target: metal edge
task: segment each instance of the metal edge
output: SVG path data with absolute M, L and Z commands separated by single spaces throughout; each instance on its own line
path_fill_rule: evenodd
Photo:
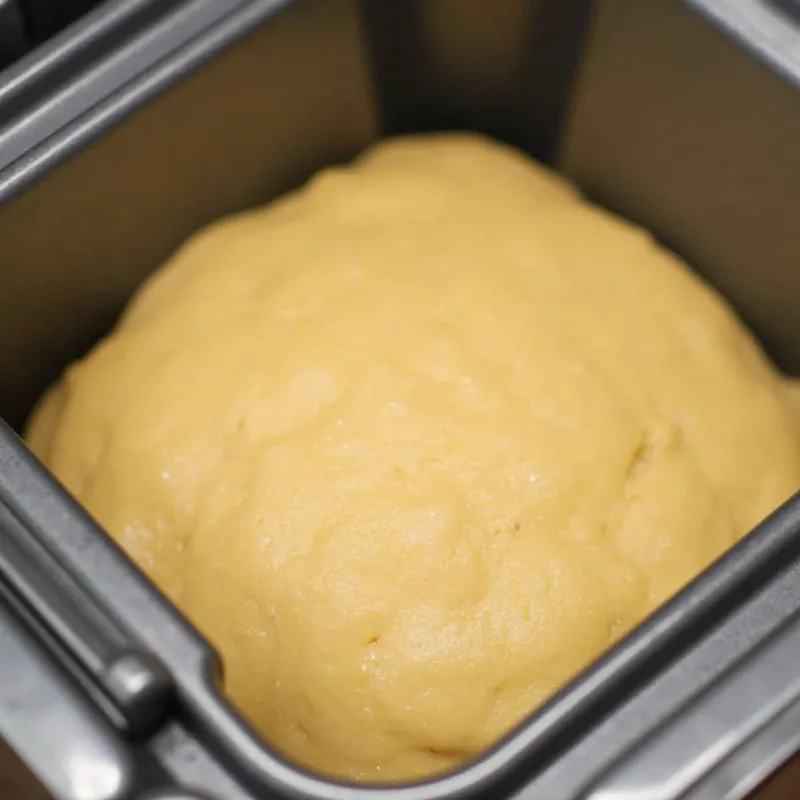
M 42 84 L 47 84 L 51 90 L 54 83 L 62 82 L 69 74 L 69 65 L 98 44 L 106 40 L 109 35 L 137 17 L 143 9 L 157 5 L 157 0 L 107 0 L 107 1 L 27 53 L 0 72 L 0 118 L 8 121 L 16 110 L 12 105 L 21 95 L 44 88 Z
M 796 88 L 800 90 L 800 22 L 778 3 L 767 0 L 682 0 L 725 33 L 744 46 L 764 64 Z
M 109 54 L 82 74 L 79 78 L 36 105 L 0 133 L 0 204 L 8 201 L 96 139 L 135 110 L 195 70 L 290 4 L 294 0 L 188 0 L 128 41 L 121 50 Z

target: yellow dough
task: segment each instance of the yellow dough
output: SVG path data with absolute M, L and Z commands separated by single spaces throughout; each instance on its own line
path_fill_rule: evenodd
M 325 170 L 301 189 L 264 208 L 220 222 L 192 238 L 139 292 L 113 333 L 67 373 L 33 417 L 28 441 L 48 466 L 220 649 L 226 664 L 226 686 L 237 705 L 288 757 L 327 773 L 361 780 L 400 780 L 448 769 L 486 748 L 800 487 L 800 434 L 788 387 L 726 305 L 646 233 L 587 203 L 565 181 L 505 146 L 467 134 L 400 138 L 381 143 L 349 167 Z

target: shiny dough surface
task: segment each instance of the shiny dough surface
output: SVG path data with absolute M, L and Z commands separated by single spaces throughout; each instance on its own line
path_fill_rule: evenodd
M 787 386 L 725 303 L 645 232 L 584 201 L 566 181 L 511 149 L 473 134 L 443 134 L 386 140 L 348 166 L 321 171 L 302 188 L 260 209 L 220 221 L 191 238 L 137 293 L 114 331 L 68 371 L 35 411 L 27 436 L 36 453 L 222 652 L 231 698 L 277 748 L 312 769 L 350 779 L 388 781 L 420 777 L 453 767 L 490 745 L 730 546 L 800 486 L 800 433 Z

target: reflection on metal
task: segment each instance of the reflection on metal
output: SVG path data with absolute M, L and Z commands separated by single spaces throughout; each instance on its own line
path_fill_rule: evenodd
M 587 800 L 674 800 L 681 798 L 696 800 L 741 800 L 779 766 L 791 757 L 800 745 L 800 673 L 797 668 L 800 658 L 800 617 L 796 616 L 760 649 L 746 658 L 713 687 L 692 700 L 614 769 L 587 796 Z

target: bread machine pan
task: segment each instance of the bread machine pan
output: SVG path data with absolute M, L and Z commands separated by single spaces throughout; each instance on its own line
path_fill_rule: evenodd
M 381 135 L 414 130 L 477 129 L 514 144 L 566 171 L 592 198 L 651 229 L 727 296 L 785 371 L 800 373 L 800 287 L 795 258 L 800 197 L 800 32 L 790 0 L 505 0 L 362 0 L 113 0 L 0 75 L 0 414 L 9 423 L 0 427 L 0 796 L 9 798 L 314 799 L 542 798 L 548 800 L 797 798 L 800 732 L 800 499 L 795 498 L 487 754 L 455 773 L 418 785 L 388 788 L 343 786 L 297 770 L 264 745 L 219 693 L 219 661 L 210 648 L 38 464 L 14 433 L 45 386 L 110 325 L 135 287 L 192 231 L 225 214 L 266 201 L 326 164 L 347 159 Z

